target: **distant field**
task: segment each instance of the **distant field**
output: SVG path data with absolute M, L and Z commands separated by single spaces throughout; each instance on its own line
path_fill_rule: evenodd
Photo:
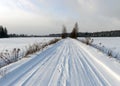
M 33 54 L 31 53 L 37 51 L 38 47 L 40 50 L 40 45 L 42 50 L 42 46 L 45 44 L 51 42 L 49 41 L 55 38 L 40 37 L 34 38 L 36 37 L 29 37 L 27 38 L 8 38 L 0 39 L 0 67 L 4 66 L 8 64 L 16 61 L 20 59 L 29 54 Z M 37 49 L 36 47 L 37 45 Z
M 103 46 L 104 46 L 113 50 L 116 52 L 120 53 L 120 37 L 99 37 L 97 38 L 98 37 L 94 38 L 93 37 L 94 41 L 93 43 L 99 45 L 100 42 L 102 47 Z
M 120 37 L 92 37 L 93 40 L 92 45 L 93 46 L 97 48 L 102 51 L 102 52 L 107 54 L 109 56 L 113 56 L 111 57 L 116 58 L 120 60 Z M 81 39 L 86 39 L 82 37 L 83 38 L 78 38 Z
M 8 38 L 0 39 L 0 51 L 3 51 L 7 49 L 8 50 L 10 50 L 14 48 L 24 48 L 24 47 L 34 43 L 37 42 L 42 42 L 40 43 L 44 42 L 47 42 L 52 39 L 55 39 L 53 38 L 49 37 L 51 38 L 45 37 L 36 37 L 38 38 L 30 37 L 32 38 L 28 37 L 30 38 Z
M 20 48 L 24 48 L 24 47 L 34 43 L 37 42 L 42 42 L 40 43 L 45 42 L 47 42 L 52 39 L 54 39 L 54 37 L 39 37 L 35 38 L 34 37 L 30 38 L 10 38 L 0 39 L 0 51 L 2 51 L 6 49 Z M 102 47 L 103 46 L 104 46 L 113 50 L 116 52 L 119 52 L 120 54 L 120 37 L 97 37 L 92 39 L 94 39 L 94 42 L 92 43 L 99 45 L 100 42 Z
M 93 40 L 94 38 L 93 44 L 95 44 L 99 46 L 104 46 L 107 48 L 114 50 L 116 52 L 120 53 L 120 37 L 92 37 Z M 81 38 L 79 36 L 79 39 L 84 39 L 83 37 Z M 101 45 L 100 44 L 101 42 Z

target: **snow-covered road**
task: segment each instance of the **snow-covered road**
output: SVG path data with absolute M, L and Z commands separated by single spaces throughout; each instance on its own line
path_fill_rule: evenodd
M 95 49 L 89 46 L 87 46 L 83 44 L 78 41 L 73 39 L 68 38 L 63 40 L 62 40 L 57 43 L 51 47 L 41 53 L 37 56 L 30 60 L 29 60 L 20 66 L 16 68 L 10 72 L 0 79 L 0 86 L 120 86 L 120 63 L 114 62 L 116 61 L 111 61 L 110 58 L 109 58 Z

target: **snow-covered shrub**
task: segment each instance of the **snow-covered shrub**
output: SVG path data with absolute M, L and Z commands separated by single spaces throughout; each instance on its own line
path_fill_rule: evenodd
M 2 69 L 0 71 L 0 75 L 1 77 L 5 76 L 7 72 L 7 68 Z
M 18 60 L 18 59 L 20 55 L 19 56 L 21 49 L 17 48 L 19 49 L 15 48 L 14 48 L 12 52 L 12 60 L 13 62 Z
M 32 54 L 38 51 L 42 50 L 47 46 L 55 43 L 61 39 L 52 39 L 54 40 L 50 40 L 47 44 L 46 42 L 44 43 L 35 43 L 31 45 L 28 46 L 28 48 L 26 48 L 26 52 L 25 56 L 28 56 L 26 55 Z
M 80 42 L 81 40 L 81 42 L 91 46 L 106 54 L 107 56 L 115 58 L 119 60 L 120 60 L 120 53 L 119 53 L 114 50 L 115 48 L 110 49 L 112 48 L 108 48 L 103 45 L 101 44 L 103 43 L 94 44 L 93 42 L 94 40 L 89 37 L 87 37 L 83 39 L 79 39 Z
M 119 53 L 114 51 L 114 49 L 112 49 L 108 48 L 103 45 L 101 44 L 103 43 L 99 43 L 99 45 L 95 44 L 92 44 L 90 45 L 104 53 L 110 57 L 112 57 L 120 60 L 119 57 L 120 59 L 120 54 Z
M 39 43 L 37 42 L 33 44 L 27 46 L 26 48 L 22 49 L 18 48 L 14 48 L 11 50 L 5 50 L 0 52 L 0 68 L 6 65 L 16 61 L 24 57 L 26 57 L 26 56 L 34 53 L 44 49 L 46 46 L 53 44 L 60 40 L 61 39 L 52 39 L 54 40 L 50 40 L 49 42 L 41 42 Z
M 57 39 L 54 39 L 48 42 L 48 46 L 49 45 L 53 44 L 59 41 L 61 39 L 55 38 Z
M 92 39 L 90 38 L 92 37 L 85 37 L 84 39 L 80 40 L 82 42 L 88 45 L 91 45 L 94 40 Z
M 107 52 L 107 55 L 111 57 L 113 52 L 110 48 Z
M 30 45 L 26 48 L 26 52 L 25 56 L 30 55 L 28 54 L 32 54 L 40 50 L 41 50 L 41 43 L 35 43 L 31 45 Z
M 18 60 L 21 55 L 20 54 L 21 50 L 18 48 L 19 49 L 15 48 L 14 49 L 10 51 L 9 49 L 9 51 L 7 50 L 0 52 L 0 67 L 5 66 L 3 65 L 9 64 Z

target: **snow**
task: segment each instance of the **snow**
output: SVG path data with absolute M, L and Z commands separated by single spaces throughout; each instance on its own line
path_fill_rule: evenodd
M 55 38 L 53 37 L 48 37 L 50 38 L 46 37 L 35 37 L 37 38 L 33 37 L 27 37 L 25 38 L 6 38 L 0 39 L 0 67 L 2 67 L 8 64 L 9 64 L 10 61 L 13 62 L 18 60 L 24 57 L 28 47 L 33 44 L 36 43 L 40 43 L 41 45 L 45 43 L 47 43 L 51 40 Z M 15 50 L 18 50 L 18 47 L 20 51 L 18 55 L 19 58 L 15 58 Z
M 8 66 L 4 67 L 10 69 L 11 68 L 13 69 L 4 76 L 0 78 L 0 86 L 119 86 L 120 84 L 120 63 L 113 61 L 104 54 L 103 54 L 96 49 L 90 46 L 88 46 L 78 41 L 73 39 L 68 38 L 60 41 L 55 44 L 31 59 L 28 60 L 23 62 L 17 62 Z M 20 65 L 18 66 L 16 68 L 16 65 Z
M 94 43 L 93 41 L 94 44 L 99 44 L 100 43 L 106 47 L 111 49 L 115 51 L 116 52 L 120 53 L 120 37 L 97 37 L 92 39 L 94 39 Z
M 8 50 L 10 50 L 14 48 L 21 48 L 19 49 L 26 48 L 24 47 L 29 45 L 37 42 L 38 43 L 43 42 L 47 42 L 52 39 L 55 39 L 52 37 L 47 38 L 49 37 L 27 37 L 25 38 L 1 38 L 0 41 L 0 51 L 3 51 L 7 49 Z
M 97 48 L 103 52 L 104 53 L 108 55 L 109 56 L 110 53 L 111 55 L 110 56 L 117 60 L 118 61 L 120 61 L 120 37 L 92 37 L 93 40 L 92 45 L 93 47 Z M 84 38 L 79 38 L 80 40 L 84 40 Z
M 96 46 L 99 48 L 101 49 L 99 50 L 103 50 L 103 52 L 107 53 L 111 52 L 111 56 L 117 60 L 120 61 L 120 46 L 119 41 L 120 43 L 120 37 L 109 37 L 111 38 L 107 37 L 103 37 L 105 38 L 92 38 L 94 39 L 93 46 L 95 45 Z

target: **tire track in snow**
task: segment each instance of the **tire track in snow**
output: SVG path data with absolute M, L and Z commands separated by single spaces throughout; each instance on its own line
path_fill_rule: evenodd
M 68 58 L 69 52 L 69 46 L 67 41 L 65 44 L 67 46 L 66 51 L 67 52 L 64 52 L 63 58 L 64 56 L 63 61 L 61 65 L 62 65 L 62 70 L 56 85 L 54 86 L 58 85 L 56 86 L 70 86 L 69 83 L 69 68 L 68 70 L 69 67 L 68 62 L 69 56 Z M 54 83 L 54 82 L 53 81 L 53 83 Z M 52 84 L 52 86 L 53 86 L 53 85 Z
M 46 85 L 49 86 L 51 86 L 50 83 L 53 78 L 55 74 L 55 72 L 56 70 L 59 75 L 60 71 L 58 64 L 59 66 L 58 62 L 59 63 L 63 53 L 64 51 L 65 53 L 66 47 L 64 44 L 63 47 L 60 48 L 60 52 L 59 50 L 55 55 L 56 60 L 54 60 L 53 66 L 50 67 L 53 67 L 54 65 L 54 67 L 51 71 L 50 77 L 47 79 L 49 79 Z M 42 78 L 41 77 L 42 81 L 46 81 Z M 47 76 L 43 77 L 46 79 L 46 77 L 49 77 Z M 47 67 L 50 66 L 49 64 Z M 58 80 L 56 79 L 55 79 L 56 81 Z M 44 74 L 45 75 L 48 73 Z M 56 76 L 57 76 L 57 75 L 56 74 Z M 55 81 L 54 82 L 55 84 Z M 43 83 L 44 85 L 44 82 Z
M 64 50 L 60 49 L 62 50 L 62 53 L 59 58 L 60 58 L 57 64 L 56 63 L 57 66 L 54 72 L 48 85 L 49 86 L 57 86 L 59 79 L 59 78 L 64 70 L 63 71 L 64 67 L 64 62 L 65 64 L 64 60 L 65 61 L 66 52 L 63 51 L 66 50 L 64 51 L 68 51 L 67 50 L 66 40 L 64 43 L 65 47 L 65 49 Z M 57 81 L 54 81 L 55 80 Z
M 71 40 L 70 43 L 71 41 L 70 49 L 71 59 L 70 57 L 71 63 L 71 64 L 70 68 L 71 66 L 70 71 L 70 77 L 71 75 L 70 81 L 70 85 L 73 86 L 80 86 L 80 84 L 79 77 L 80 79 L 79 74 L 76 67 L 76 63 L 75 59 L 77 58 L 76 52 L 74 46 L 75 48 L 75 46 Z
M 96 66 L 91 63 L 93 62 L 89 62 L 86 58 L 82 52 L 81 50 L 82 57 L 83 56 L 81 60 L 81 61 L 85 63 L 85 65 L 88 67 L 89 71 L 88 69 L 89 77 L 90 80 L 91 86 L 93 86 L 93 84 L 95 85 L 94 86 L 98 85 L 99 84 L 101 86 L 101 85 L 104 86 L 112 86 L 110 84 L 105 78 L 99 70 L 96 69 L 98 68 L 94 67 Z M 86 70 L 84 71 L 87 71 L 87 67 Z M 91 82 L 92 82 L 93 82 L 92 84 Z M 92 80 L 91 79 L 92 77 Z
M 23 75 L 27 73 L 29 70 L 30 72 L 32 68 L 33 69 L 35 66 L 36 68 L 36 65 L 44 60 L 46 56 L 47 57 L 49 55 L 46 55 L 50 53 L 52 54 L 50 55 L 55 54 L 56 51 L 55 51 L 58 47 L 59 46 L 61 45 L 63 41 L 60 41 L 60 42 L 54 45 L 54 46 L 43 52 L 39 55 L 36 57 L 32 59 L 26 63 L 19 67 L 15 70 L 10 73 L 9 72 L 6 76 L 5 74 L 5 79 L 4 77 L 0 79 L 0 84 L 3 84 L 1 83 L 5 83 L 3 85 L 4 86 L 10 86 L 11 83 L 11 86 L 15 86 L 12 84 L 16 84 L 14 83 L 18 84 L 17 81 L 25 82 L 23 81 L 22 81 L 18 78 L 23 77 L 25 77 Z M 13 78 L 12 74 L 13 75 L 15 76 Z M 54 51 L 54 52 L 51 51 L 55 50 Z M 6 79 L 9 78 L 11 79 Z M 6 83 L 3 82 L 8 82 Z M 48 59 L 50 59 L 49 57 Z M 12 79 L 11 77 L 12 76 Z
M 84 76 L 85 78 L 86 76 L 85 81 L 81 81 L 84 82 L 84 85 L 82 86 L 87 86 L 85 84 L 87 83 L 88 84 L 89 82 L 89 86 L 97 86 L 95 85 L 100 86 L 102 86 L 100 85 L 105 86 L 110 86 L 110 85 L 107 80 L 103 79 L 105 78 L 100 75 L 102 73 L 98 73 L 100 72 L 96 70 L 97 69 L 93 67 L 95 66 L 91 65 L 91 64 L 86 58 L 82 52 L 85 52 L 83 51 L 82 51 L 78 48 L 77 52 L 78 50 L 77 54 L 78 53 L 79 60 L 82 65 L 82 71 L 84 72 Z
M 61 46 L 57 52 L 56 50 L 56 52 L 53 56 L 49 57 L 54 59 L 50 59 L 49 62 L 46 63 L 43 68 L 39 70 L 36 74 L 37 75 L 37 79 L 34 81 L 33 82 L 32 77 L 31 76 L 31 81 L 30 81 L 28 80 L 28 84 L 24 84 L 27 85 L 29 85 L 29 83 L 30 82 L 32 81 L 32 83 L 30 85 L 34 85 L 39 86 L 40 85 L 41 86 L 42 85 L 43 86 L 43 84 L 47 86 L 50 86 L 48 85 L 50 81 L 51 80 L 52 80 L 53 75 L 54 77 L 54 72 L 56 71 L 60 71 L 57 69 L 58 65 L 58 64 L 61 58 L 60 58 L 66 47 L 64 46 L 66 45 L 61 45 Z M 50 66 L 50 70 L 48 69 Z M 48 77 L 47 79 L 45 78 Z M 49 73 L 49 77 L 48 75 Z M 52 65 L 54 66 L 51 66 Z M 38 81 L 39 80 L 41 81 Z

